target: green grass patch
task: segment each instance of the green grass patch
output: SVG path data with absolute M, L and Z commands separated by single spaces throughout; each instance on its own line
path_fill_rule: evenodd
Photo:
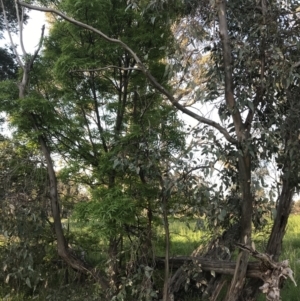
M 197 229 L 196 225 L 196 221 L 190 221 L 188 222 L 177 219 L 169 219 L 170 243 L 171 241 L 170 250 L 170 256 L 181 256 L 189 255 L 201 244 L 208 233 Z M 158 256 L 164 256 L 165 250 L 165 246 L 164 229 L 162 225 L 157 228 L 157 238 L 155 244 L 155 250 Z

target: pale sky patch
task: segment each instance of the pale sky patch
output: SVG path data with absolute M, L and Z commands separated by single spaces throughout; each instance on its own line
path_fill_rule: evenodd
M 47 26 L 45 17 L 45 13 L 37 11 L 30 11 L 29 14 L 29 18 L 26 25 L 24 26 L 23 33 L 23 41 L 25 49 L 28 53 L 33 54 L 39 43 L 41 32 L 42 27 L 45 23 L 46 28 L 45 31 L 45 35 L 47 35 Z M 18 53 L 21 54 L 21 51 L 19 46 L 20 44 L 20 40 L 19 35 L 13 35 L 13 40 L 16 45 L 18 45 Z M 0 42 L 2 46 L 3 45 L 5 44 L 10 45 L 10 43 L 7 32 L 4 32 L 3 37 L 4 35 L 4 39 Z

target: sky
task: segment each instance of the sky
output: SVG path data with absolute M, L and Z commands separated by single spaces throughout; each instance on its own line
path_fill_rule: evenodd
M 24 27 L 23 37 L 23 41 L 25 49 L 28 53 L 33 53 L 36 48 L 38 45 L 41 33 L 41 29 L 44 23 L 46 27 L 45 35 L 47 32 L 47 26 L 45 18 L 45 13 L 37 11 L 30 11 L 29 14 L 29 19 L 27 23 Z M 4 40 L 1 41 L 2 46 L 4 44 L 10 45 L 8 35 L 5 31 L 4 36 Z M 18 45 L 20 44 L 19 37 L 20 36 L 13 35 L 13 39 L 14 43 Z M 20 53 L 20 48 L 18 48 L 18 49 Z

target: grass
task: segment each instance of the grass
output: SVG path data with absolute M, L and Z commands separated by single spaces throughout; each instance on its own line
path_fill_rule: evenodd
M 49 289 L 41 291 L 39 296 L 32 298 L 22 295 L 18 295 L 4 291 L 5 287 L 0 286 L 0 299 L 8 301 L 31 300 L 82 300 L 83 296 L 85 300 L 99 300 L 99 295 L 95 290 L 95 286 L 90 283 L 70 285 L 63 288 L 63 274 L 57 278 L 57 291 Z M 189 255 L 198 247 L 201 242 L 204 243 L 211 240 L 206 231 L 195 230 L 196 226 L 196 221 L 190 221 L 188 226 L 186 222 L 182 222 L 177 219 L 170 219 L 171 256 L 180 255 Z M 294 272 L 294 277 L 296 281 L 300 279 L 300 215 L 291 215 L 289 221 L 283 245 L 283 250 L 281 260 L 290 259 L 290 266 Z M 300 300 L 299 291 L 288 278 L 281 293 L 283 301 L 291 301 Z M 164 256 L 164 240 L 163 227 L 159 226 L 156 244 L 156 252 L 158 256 Z M 257 251 L 263 251 L 267 241 L 267 233 L 257 233 L 254 235 Z M 93 237 L 93 234 L 88 235 L 82 227 L 78 233 L 86 238 L 84 240 L 88 245 Z M 89 254 L 95 264 L 103 260 L 103 254 L 99 255 L 99 251 L 94 254 Z M 184 299 L 190 301 L 199 300 L 199 297 L 195 299 L 188 292 Z M 265 296 L 261 295 L 257 301 L 265 301 Z M 99 244 L 96 249 L 100 248 Z M 6 300 L 3 296 L 7 296 Z
M 288 226 L 287 228 L 287 232 L 284 238 L 283 247 L 283 252 L 281 258 L 283 260 L 288 258 L 290 262 L 290 266 L 294 273 L 294 277 L 296 281 L 299 285 L 300 275 L 300 215 L 292 215 L 289 220 Z M 286 301 L 292 301 L 300 299 L 299 292 L 299 288 L 295 287 L 293 283 L 289 280 L 287 280 L 285 285 L 282 291 L 282 299 Z
M 187 255 L 191 255 L 192 251 L 199 247 L 199 242 L 203 241 L 205 235 L 205 231 L 195 230 L 196 226 L 196 222 L 192 221 L 188 223 L 181 221 L 177 219 L 170 219 L 169 225 L 171 245 L 170 256 Z M 164 249 L 165 245 L 164 240 L 164 230 L 162 226 L 160 226 L 157 231 L 158 233 L 158 239 L 156 242 L 156 252 L 158 256 L 164 256 Z
M 171 249 L 171 255 L 190 255 L 195 248 L 199 246 L 199 242 L 207 240 L 206 236 L 207 234 L 203 231 L 194 231 L 195 226 L 195 222 L 192 222 L 188 228 L 185 223 L 173 219 L 170 223 Z M 299 278 L 300 280 L 300 215 L 290 215 L 286 234 L 284 238 L 282 254 L 280 260 L 289 259 L 291 268 L 293 271 L 296 282 L 300 283 Z M 299 292 L 299 288 L 294 286 L 294 284 L 288 279 L 285 283 L 284 287 L 281 292 L 282 300 L 291 301 L 300 300 Z M 256 233 L 254 236 L 257 250 L 263 252 L 263 249 L 267 242 L 266 234 L 260 233 Z M 259 301 L 265 300 L 265 296 L 261 295 L 258 300 Z M 163 245 L 159 251 L 163 252 Z

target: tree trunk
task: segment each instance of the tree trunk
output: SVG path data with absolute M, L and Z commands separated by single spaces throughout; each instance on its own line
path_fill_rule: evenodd
M 279 257 L 281 254 L 283 238 L 286 230 L 286 227 L 290 213 L 292 204 L 293 191 L 294 191 L 287 179 L 283 180 L 282 190 L 280 195 L 278 204 L 277 209 L 277 213 L 273 225 L 266 249 L 266 253 L 273 256 L 273 261 L 278 261 Z M 262 282 L 258 279 L 251 279 L 247 284 L 244 290 L 244 296 L 242 300 L 251 301 L 255 301 L 259 292 L 258 288 L 261 286 Z
M 115 236 L 111 236 L 109 242 L 108 254 L 109 256 L 109 273 L 108 271 L 109 277 L 110 289 L 113 293 L 117 291 L 119 275 L 118 260 L 118 247 L 121 240 L 121 238 L 119 239 Z
M 163 190 L 162 195 L 162 200 L 163 216 L 165 235 L 165 271 L 164 276 L 163 297 L 163 301 L 170 301 L 169 290 L 169 265 L 170 245 L 170 234 L 169 230 L 168 211 L 168 200 L 166 195 L 163 194 L 165 193 Z
M 227 107 L 232 117 L 238 142 L 237 147 L 240 154 L 238 159 L 239 163 L 239 177 L 241 196 L 241 223 L 240 242 L 243 244 L 251 244 L 252 212 L 252 198 L 250 186 L 251 184 L 251 160 L 247 145 L 250 133 L 245 128 L 240 111 L 235 100 L 232 70 L 232 54 L 227 21 L 226 0 L 221 0 L 216 2 L 217 12 L 218 10 L 219 30 L 222 45 L 225 81 L 225 98 Z M 242 250 L 238 256 L 235 273 L 225 299 L 225 301 L 236 301 L 241 294 L 244 285 L 246 272 L 249 258 L 249 253 Z
M 239 166 L 240 188 L 242 192 L 241 217 L 240 223 L 241 227 L 240 234 L 240 243 L 247 245 L 251 245 L 252 219 L 252 206 L 251 181 L 251 159 L 249 154 L 247 150 L 245 150 L 245 155 L 239 157 Z M 226 301 L 236 301 L 241 296 L 242 292 L 245 282 L 249 258 L 249 253 L 246 251 L 241 251 L 238 256 L 236 266 L 235 272 L 229 289 L 226 296 Z
M 282 189 L 277 208 L 277 211 L 271 234 L 268 243 L 266 250 L 266 253 L 273 255 L 274 260 L 278 260 L 281 253 L 282 247 L 282 243 L 286 228 L 286 227 L 291 210 L 292 204 L 293 191 L 294 191 L 293 187 L 290 187 L 289 180 L 284 178 Z
M 50 185 L 50 194 L 52 213 L 53 218 L 54 222 L 54 227 L 57 241 L 57 245 L 58 255 L 72 268 L 82 273 L 91 275 L 99 282 L 101 286 L 104 291 L 108 289 L 108 285 L 107 281 L 84 262 L 78 258 L 69 250 L 63 231 L 60 214 L 60 210 L 58 192 L 56 175 L 54 169 L 49 149 L 43 136 L 39 135 L 39 141 L 43 154 L 45 157 L 47 164 L 48 173 Z
M 52 214 L 54 222 L 54 227 L 57 241 L 57 245 L 58 255 L 72 268 L 76 270 L 85 274 L 89 274 L 93 276 L 97 282 L 101 285 L 104 292 L 109 288 L 109 286 L 105 278 L 99 274 L 85 263 L 74 255 L 69 249 L 64 235 L 61 221 L 60 212 L 58 192 L 56 175 L 54 169 L 49 148 L 44 137 L 40 133 L 37 138 L 46 161 L 50 185 L 50 194 Z M 18 85 L 19 89 L 19 98 L 24 99 L 26 95 L 26 89 L 28 84 L 29 76 L 34 61 L 33 59 L 22 67 L 23 71 L 23 75 L 22 80 Z M 28 112 L 28 118 L 31 120 L 33 128 L 39 134 L 39 128 L 36 122 L 34 114 Z
M 67 248 L 67 244 L 66 240 L 64 236 L 60 215 L 60 208 L 57 187 L 57 182 L 55 172 L 53 166 L 52 160 L 50 154 L 50 152 L 43 137 L 40 134 L 39 139 L 39 143 L 43 154 L 46 160 L 47 164 L 48 173 L 50 186 L 50 192 L 51 204 L 52 214 L 54 222 L 54 227 L 56 235 L 58 251 L 58 254 L 63 257 L 65 252 Z

